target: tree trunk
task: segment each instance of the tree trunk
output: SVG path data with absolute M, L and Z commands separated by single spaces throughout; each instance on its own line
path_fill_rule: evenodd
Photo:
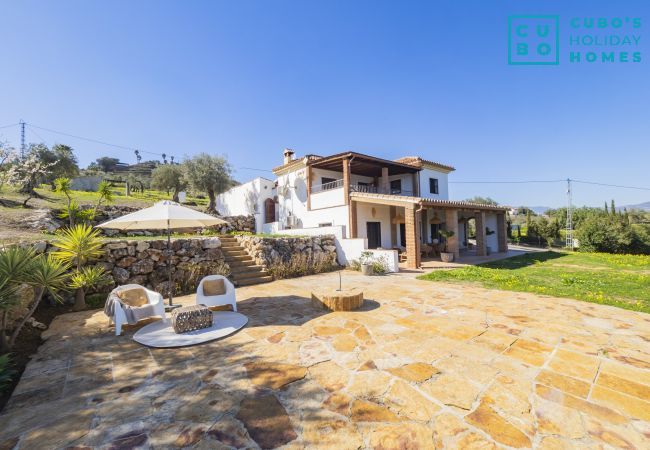
M 211 189 L 207 191 L 207 192 L 209 199 L 208 211 L 214 213 L 216 212 L 216 198 L 214 190 Z
M 32 193 L 29 193 L 27 198 L 24 200 L 23 204 L 23 208 L 28 208 L 28 206 L 27 204 L 33 197 Z
M 33 314 L 40 303 L 44 293 L 44 288 L 38 288 L 35 292 L 34 299 L 33 303 L 28 312 L 23 318 L 18 325 L 13 331 L 9 341 L 9 347 L 12 348 L 15 344 L 15 342 L 20 332 L 24 325 L 27 321 Z
M 75 302 L 73 307 L 73 311 L 79 311 L 84 310 L 86 309 L 85 296 L 85 292 L 83 288 L 78 288 L 75 292 Z
M 172 199 L 173 201 L 178 203 L 179 201 L 179 191 L 178 189 L 174 189 L 173 197 Z
M 10 350 L 6 334 L 6 324 L 8 311 L 4 310 L 0 315 L 0 354 L 4 354 Z

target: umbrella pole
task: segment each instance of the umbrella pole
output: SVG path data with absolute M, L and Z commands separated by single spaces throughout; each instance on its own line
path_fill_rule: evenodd
M 168 219 L 167 238 L 167 255 L 168 277 L 168 286 L 169 302 L 169 306 L 172 307 L 173 305 L 173 288 L 172 283 L 171 260 L 171 245 L 170 230 L 169 221 Z

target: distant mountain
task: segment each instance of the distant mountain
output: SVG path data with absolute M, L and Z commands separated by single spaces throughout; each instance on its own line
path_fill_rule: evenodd
M 625 208 L 628 210 L 635 209 L 637 209 L 645 211 L 650 211 L 650 201 L 642 203 L 633 205 L 626 205 L 621 207 L 617 207 L 618 210 L 623 210 L 621 209 Z

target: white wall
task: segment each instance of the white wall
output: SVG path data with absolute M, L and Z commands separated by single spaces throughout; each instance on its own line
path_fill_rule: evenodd
M 358 238 L 352 239 L 343 239 L 339 242 L 341 246 L 341 256 L 338 262 L 343 265 L 349 265 L 352 261 L 360 258 L 362 252 L 366 250 L 367 246 L 366 239 Z
M 390 230 L 391 224 L 389 207 L 384 205 L 376 205 L 357 202 L 357 220 L 358 228 L 357 237 L 362 238 L 367 238 L 367 231 L 366 222 L 380 222 L 381 236 L 381 245 L 383 249 L 391 249 L 391 235 Z M 374 217 L 372 213 L 373 208 L 375 212 Z
M 399 272 L 399 256 L 397 250 L 387 250 L 371 249 L 366 251 L 368 251 L 372 253 L 375 259 L 382 259 L 387 263 L 388 272 L 396 273 Z
M 497 221 L 496 214 L 486 213 L 486 217 L 485 221 L 486 223 L 486 227 L 492 231 L 496 233 L 486 236 L 486 245 L 490 247 L 492 252 L 494 253 L 498 252 Z
M 438 199 L 448 200 L 449 196 L 448 185 L 448 174 L 427 168 L 423 168 L 419 175 L 420 179 L 420 197 Z M 439 194 L 434 194 L 430 193 L 429 178 L 437 178 L 438 180 Z
M 220 214 L 225 216 L 246 215 L 255 215 L 256 221 L 256 231 L 259 232 L 263 229 L 264 215 L 264 201 L 268 198 L 272 199 L 274 195 L 274 182 L 261 177 L 259 177 L 246 183 L 236 186 L 225 192 L 217 196 L 217 210 Z
M 331 189 L 314 193 L 311 194 L 311 209 L 314 210 L 318 209 L 344 205 L 344 193 L 343 186 L 339 188 Z
M 414 195 L 415 191 L 415 188 L 413 184 L 413 174 L 402 174 L 400 175 L 394 175 L 388 177 L 389 181 L 389 190 L 390 188 L 390 182 L 396 180 L 401 180 L 401 190 L 405 193 L 410 192 L 409 196 L 410 195 Z M 381 178 L 379 182 L 381 185 Z

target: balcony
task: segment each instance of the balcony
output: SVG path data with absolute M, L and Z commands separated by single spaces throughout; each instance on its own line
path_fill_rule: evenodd
M 377 186 L 371 185 L 362 185 L 356 184 L 358 185 L 350 185 L 350 192 L 375 193 L 383 193 Z M 389 188 L 389 191 L 385 193 L 392 195 L 409 196 L 414 196 L 414 192 L 410 190 L 399 189 L 393 188 Z
M 318 185 L 312 186 L 311 192 L 314 193 L 331 190 L 343 187 L 343 179 L 339 179 L 334 181 Z

